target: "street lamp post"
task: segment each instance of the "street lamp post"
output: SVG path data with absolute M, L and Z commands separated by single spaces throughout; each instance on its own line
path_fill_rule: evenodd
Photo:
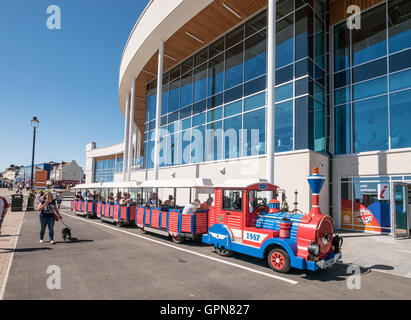
M 31 121 L 31 125 L 33 128 L 33 139 L 32 156 L 31 175 L 31 180 L 30 182 L 31 190 L 33 190 L 34 180 L 34 162 L 35 146 L 36 132 L 39 125 L 39 120 L 37 120 L 37 117 L 33 117 L 33 118 Z

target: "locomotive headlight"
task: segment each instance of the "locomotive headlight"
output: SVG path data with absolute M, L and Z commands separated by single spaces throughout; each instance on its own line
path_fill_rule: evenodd
M 343 238 L 339 236 L 335 236 L 333 239 L 333 246 L 337 248 L 341 248 L 343 243 Z
M 320 252 L 320 245 L 319 245 L 315 243 L 311 243 L 308 247 L 308 252 L 312 255 L 316 257 L 319 256 Z

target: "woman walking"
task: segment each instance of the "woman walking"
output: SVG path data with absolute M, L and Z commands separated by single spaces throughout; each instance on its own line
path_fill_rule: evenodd
M 55 244 L 54 237 L 54 225 L 55 221 L 54 216 L 54 212 L 61 220 L 61 216 L 51 193 L 47 193 L 44 197 L 42 201 L 40 202 L 37 210 L 40 211 L 40 243 L 44 242 L 43 238 L 45 233 L 46 227 L 48 227 L 49 238 L 51 244 Z

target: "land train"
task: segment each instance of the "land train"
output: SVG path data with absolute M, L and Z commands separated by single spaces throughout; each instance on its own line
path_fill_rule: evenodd
M 342 258 L 341 250 L 343 239 L 334 233 L 334 223 L 331 217 L 321 213 L 319 205 L 319 195 L 325 180 L 324 176 L 320 174 L 318 168 L 314 168 L 313 173 L 308 176 L 308 182 L 312 192 L 312 208 L 308 214 L 299 214 L 281 210 L 277 195 L 278 187 L 274 185 L 261 180 L 241 186 L 235 181 L 228 182 L 220 186 L 214 186 L 215 201 L 209 210 L 201 210 L 192 215 L 182 214 L 182 207 L 169 208 L 165 207 L 147 207 L 142 205 L 122 207 L 117 204 L 105 204 L 100 202 L 93 206 L 96 211 L 97 217 L 114 222 L 135 223 L 142 232 L 155 232 L 170 236 L 177 243 L 181 243 L 188 238 L 193 239 L 200 238 L 202 242 L 215 247 L 216 252 L 222 256 L 228 256 L 236 252 L 267 260 L 270 267 L 277 272 L 286 273 L 292 268 L 303 270 L 315 270 L 327 268 Z M 85 212 L 83 201 L 74 201 L 71 208 L 75 211 L 78 206 Z

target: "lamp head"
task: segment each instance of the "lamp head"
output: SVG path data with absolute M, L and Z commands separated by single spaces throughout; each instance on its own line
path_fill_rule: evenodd
M 34 118 L 30 121 L 32 126 L 32 127 L 37 128 L 39 125 L 39 119 L 38 121 L 37 117 L 32 117 Z

